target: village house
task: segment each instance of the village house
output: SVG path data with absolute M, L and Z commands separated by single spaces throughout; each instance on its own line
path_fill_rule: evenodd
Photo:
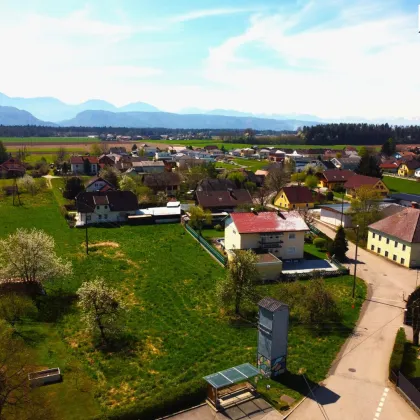
M 220 178 L 215 179 L 209 178 L 205 178 L 198 183 L 196 191 L 226 191 L 229 189 L 235 189 L 236 187 L 234 182 L 228 179 L 224 178 Z
M 102 191 L 103 192 L 117 189 L 113 185 L 104 179 L 100 177 L 94 177 L 90 179 L 85 183 L 85 191 L 88 192 Z
M 196 204 L 201 206 L 203 209 L 207 209 L 213 212 L 232 212 L 239 206 L 252 205 L 252 198 L 248 190 L 242 189 L 230 189 L 226 190 L 211 191 L 211 190 L 196 191 L 195 195 L 196 197 Z
M 10 178 L 21 177 L 25 175 L 26 170 L 25 166 L 17 159 L 12 157 L 1 164 L 0 165 L 0 178 Z
M 420 169 L 420 161 L 414 160 L 410 160 L 412 161 L 407 161 L 400 164 L 398 168 L 398 175 L 406 177 L 412 177 L 414 176 L 417 169 Z
M 385 161 L 380 164 L 380 169 L 384 172 L 392 173 L 396 173 L 398 172 L 399 164 L 395 161 Z
M 225 241 L 224 245 L 226 250 L 244 249 L 250 249 L 258 253 L 270 253 L 281 259 L 302 259 L 304 255 L 304 234 L 310 230 L 301 216 L 296 212 L 254 212 L 246 213 L 232 213 L 225 223 Z
M 74 174 L 78 174 L 93 175 L 97 174 L 99 170 L 99 162 L 97 157 L 93 156 L 72 156 L 70 159 L 71 170 Z
M 330 169 L 332 170 L 327 170 L 322 173 L 318 174 L 317 175 L 319 179 L 318 187 L 325 188 L 329 190 L 333 190 L 339 187 L 343 188 L 345 183 L 352 177 L 356 174 L 351 170 Z
M 370 225 L 368 235 L 367 249 L 406 267 L 413 268 L 420 267 L 420 210 L 416 208 L 405 208 L 405 209 L 391 216 Z
M 142 180 L 144 185 L 154 191 L 154 193 L 161 191 L 165 192 L 167 194 L 173 194 L 179 191 L 181 183 L 181 179 L 179 174 L 175 172 L 164 172 L 160 173 L 155 173 L 145 174 Z
M 358 156 L 357 157 L 341 158 L 332 158 L 331 161 L 336 167 L 336 168 L 344 170 L 349 170 L 354 171 L 358 166 L 362 157 Z
M 285 160 L 286 154 L 284 151 L 278 150 L 271 150 L 269 153 L 268 160 L 274 162 L 282 162 Z
M 156 152 L 154 158 L 155 161 L 172 161 L 174 156 L 174 155 L 169 152 Z
M 291 186 L 289 187 L 285 187 L 279 192 L 275 198 L 274 203 L 276 206 L 287 209 L 306 208 L 314 208 L 315 200 L 311 191 L 309 188 L 302 186 Z
M 396 202 L 397 203 L 405 207 L 420 207 L 420 194 L 395 193 L 390 195 L 390 198 Z
M 371 177 L 363 175 L 355 174 L 343 185 L 346 190 L 346 195 L 353 198 L 357 196 L 357 190 L 362 187 L 367 186 L 372 188 L 377 191 L 380 196 L 385 197 L 389 192 L 389 190 L 380 178 Z
M 105 192 L 82 192 L 77 195 L 76 200 L 76 226 L 83 226 L 87 224 L 114 223 L 126 222 L 129 215 L 134 215 L 138 208 L 138 203 L 136 195 L 129 191 L 107 191 Z
M 163 161 L 142 161 L 138 162 L 133 162 L 132 165 L 132 171 L 130 172 L 143 173 L 161 173 L 165 171 L 165 165 Z

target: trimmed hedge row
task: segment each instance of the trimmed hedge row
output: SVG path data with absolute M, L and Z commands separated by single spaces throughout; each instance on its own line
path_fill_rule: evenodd
M 393 349 L 390 360 L 389 367 L 389 379 L 395 383 L 395 377 L 398 376 L 403 360 L 404 354 L 405 346 L 407 339 L 404 328 L 400 328 L 397 333 Z

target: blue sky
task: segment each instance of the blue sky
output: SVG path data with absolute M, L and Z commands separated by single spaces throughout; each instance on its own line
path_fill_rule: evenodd
M 420 37 L 418 25 L 418 1 L 410 0 L 347 0 L 280 1 L 276 0 L 195 0 L 111 0 L 89 1 L 16 0 L 0 2 L 0 36 L 2 40 L 2 64 L 0 68 L 0 91 L 10 96 L 53 96 L 70 103 L 77 103 L 91 98 L 107 100 L 117 105 L 138 101 L 148 102 L 164 110 L 175 112 L 185 108 L 215 109 L 219 108 L 269 114 L 307 113 L 327 117 L 354 116 L 372 117 L 381 116 L 420 117 Z

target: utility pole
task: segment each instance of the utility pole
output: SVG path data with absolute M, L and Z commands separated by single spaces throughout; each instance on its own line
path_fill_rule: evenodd
M 359 225 L 357 225 L 356 228 L 356 244 L 355 253 L 354 270 L 353 283 L 352 296 L 354 299 L 355 295 L 356 278 L 357 260 L 358 245 L 359 237 Z
M 342 201 L 341 205 L 342 203 L 341 210 L 341 226 L 343 226 L 343 216 L 344 210 L 343 212 L 344 204 L 344 193 L 342 193 Z
M 88 249 L 88 229 L 87 218 L 87 214 L 85 214 L 86 219 L 85 222 L 85 238 L 86 250 L 86 254 L 87 256 L 89 252 Z

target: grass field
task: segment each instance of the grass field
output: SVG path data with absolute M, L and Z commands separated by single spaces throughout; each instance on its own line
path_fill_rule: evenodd
M 48 284 L 46 296 L 39 298 L 40 316 L 32 322 L 21 326 L 22 332 L 33 339 L 32 346 L 34 360 L 41 367 L 61 367 L 64 379 L 61 384 L 38 389 L 38 393 L 46 393 L 56 407 L 61 420 L 98 417 L 121 418 L 155 418 L 167 410 L 171 411 L 203 401 L 205 393 L 203 376 L 244 362 L 255 362 L 257 331 L 252 324 L 235 321 L 224 315 L 218 306 L 215 297 L 215 283 L 225 272 L 180 225 L 124 226 L 119 228 L 89 228 L 90 253 L 87 257 L 84 252 L 84 230 L 69 229 L 60 214 L 55 197 L 59 194 L 57 181 L 53 180 L 54 191 L 48 190 L 34 197 L 22 195 L 23 206 L 13 208 L 10 197 L 0 198 L 0 238 L 20 227 L 43 229 L 54 237 L 59 255 L 72 261 L 74 274 L 63 282 Z M 270 381 L 271 390 L 265 388 L 266 381 L 259 381 L 259 389 L 274 404 L 279 405 L 279 397 L 285 393 L 296 398 L 307 392 L 298 373 L 300 368 L 306 368 L 306 375 L 314 382 L 321 381 L 355 323 L 366 289 L 362 282 L 357 283 L 356 309 L 352 309 L 350 295 L 352 280 L 351 276 L 326 280 L 337 299 L 343 314 L 342 323 L 315 333 L 301 325 L 290 324 L 288 365 L 290 372 L 278 381 Z M 75 292 L 83 281 L 92 279 L 101 275 L 108 283 L 122 292 L 129 308 L 125 346 L 120 351 L 106 352 L 94 348 L 80 321 L 80 315 L 74 302 Z M 279 297 L 275 286 L 260 286 L 260 293 Z M 255 312 L 256 307 L 246 308 Z
M 26 142 L 28 145 L 39 142 L 46 142 L 69 143 L 76 143 L 97 142 L 101 141 L 97 138 L 77 137 L 0 137 L 0 140 L 4 143 L 21 143 Z
M 383 181 L 389 189 L 391 193 L 401 193 L 420 194 L 420 182 L 416 181 L 407 180 L 400 178 L 395 177 L 384 176 Z

